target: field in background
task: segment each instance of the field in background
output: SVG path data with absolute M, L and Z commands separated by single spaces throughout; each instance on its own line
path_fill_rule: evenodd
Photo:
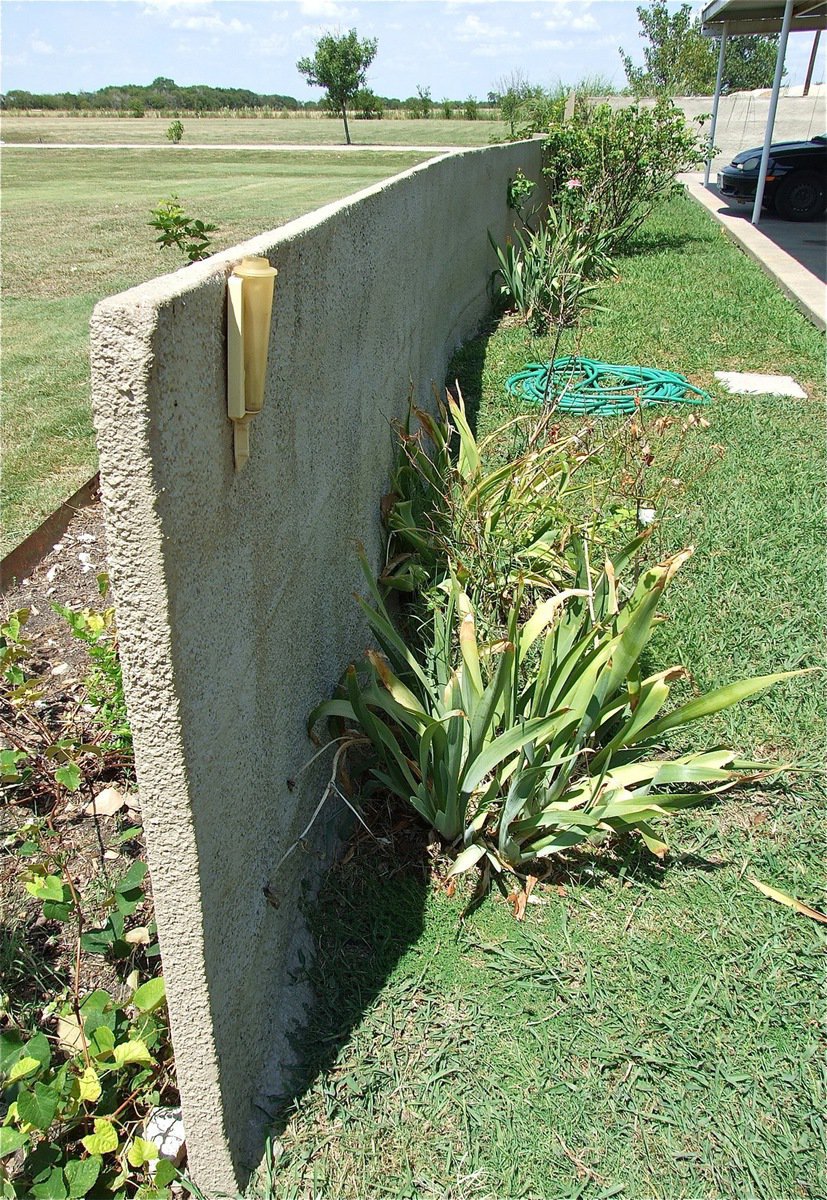
M 174 152 L 178 149 L 166 140 L 166 132 L 171 119 L 147 116 L 139 119 L 124 117 L 25 117 L 4 115 L 0 124 L 0 133 L 5 144 L 47 142 L 74 143 L 133 143 L 164 145 Z M 184 133 L 182 145 L 272 143 L 338 145 L 345 143 L 342 120 L 309 114 L 305 116 L 232 118 L 226 117 L 182 118 Z M 508 128 L 504 122 L 487 120 L 402 119 L 397 117 L 371 121 L 350 119 L 349 123 L 352 141 L 357 145 L 425 145 L 478 146 L 504 139 Z
M 421 162 L 425 155 L 408 153 L 310 152 L 203 152 L 175 157 L 149 149 L 101 154 L 95 151 L 25 151 L 3 148 L 2 230 L 4 427 L 1 552 L 6 553 L 97 469 L 89 396 L 88 321 L 97 300 L 183 265 L 177 251 L 159 251 L 148 223 L 151 211 L 164 198 L 176 192 L 189 215 L 217 224 L 214 247 L 221 250 Z

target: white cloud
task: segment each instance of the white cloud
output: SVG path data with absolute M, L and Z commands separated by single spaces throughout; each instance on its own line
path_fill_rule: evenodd
M 550 39 L 542 39 L 532 44 L 539 50 L 561 50 L 574 48 L 577 44 L 573 39 L 548 38 Z
M 572 3 L 567 0 L 550 0 L 547 6 L 539 15 L 543 25 L 549 31 L 559 31 L 580 32 L 596 30 L 599 26 L 595 16 L 590 12 L 591 4 L 590 0 L 585 0 L 579 3 Z
M 171 28 L 192 31 L 200 31 L 218 34 L 239 33 L 251 32 L 253 27 L 234 18 L 227 21 L 216 15 L 199 15 L 195 16 L 187 16 L 173 17 L 170 22 Z
M 311 19 L 327 21 L 335 21 L 349 19 L 353 15 L 351 10 L 346 9 L 334 0 L 299 0 L 298 8 L 302 15 Z
M 209 8 L 214 0 L 144 0 L 144 7 L 141 15 L 164 15 L 174 9 L 189 8 Z
M 37 54 L 44 55 L 51 55 L 55 53 L 55 48 L 50 44 L 38 38 L 33 38 L 30 44 L 32 51 Z
M 315 24 L 302 25 L 291 33 L 291 40 L 297 43 L 306 43 L 312 41 L 316 41 L 322 36 L 333 32 L 337 33 L 342 32 L 342 26 L 335 24 L 319 22 Z M 344 22 L 344 26 L 353 16 L 352 12 Z
M 488 47 L 500 45 L 504 42 L 511 41 L 520 36 L 516 30 L 505 26 L 487 23 L 475 14 L 468 14 L 455 31 L 457 40 L 464 42 L 474 42 L 477 47 L 475 53 L 479 53 L 483 46 Z
M 251 48 L 251 53 L 255 55 L 273 55 L 278 56 L 286 53 L 289 47 L 288 39 L 284 35 L 278 34 L 274 34 L 270 36 L 262 38 L 257 38 Z

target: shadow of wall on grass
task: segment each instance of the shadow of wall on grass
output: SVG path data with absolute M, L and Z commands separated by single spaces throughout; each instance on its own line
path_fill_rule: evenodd
M 360 804 L 367 829 L 352 821 L 353 834 L 326 875 L 307 912 L 307 944 L 294 970 L 295 985 L 305 993 L 305 1019 L 290 1037 L 290 1067 L 284 1069 L 284 1088 L 268 1099 L 271 1118 L 268 1133 L 277 1138 L 286 1127 L 297 1105 L 319 1077 L 328 1072 L 408 949 L 416 943 L 423 931 L 425 906 L 431 885 L 430 834 L 411 810 L 385 799 Z

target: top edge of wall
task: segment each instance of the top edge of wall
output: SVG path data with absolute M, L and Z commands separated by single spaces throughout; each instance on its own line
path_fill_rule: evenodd
M 225 278 L 243 257 L 255 255 L 265 256 L 276 247 L 325 223 L 338 214 L 371 196 L 376 195 L 448 159 L 488 153 L 524 143 L 498 143 L 491 145 L 439 152 L 425 161 L 340 199 L 329 203 L 226 249 L 215 253 L 205 260 L 186 265 L 103 299 L 95 305 L 92 316 L 147 305 L 153 307 L 168 302 L 195 290 L 214 279 Z

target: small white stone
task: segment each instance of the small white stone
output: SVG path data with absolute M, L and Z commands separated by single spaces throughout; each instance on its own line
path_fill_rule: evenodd
M 60 568 L 57 564 L 51 567 L 50 567 L 46 574 L 46 582 L 51 583 L 60 569 Z
M 166 1159 L 179 1166 L 185 1154 L 185 1138 L 181 1107 L 160 1107 L 152 1110 L 144 1125 L 143 1137 L 156 1146 L 162 1159 Z
M 90 544 L 96 541 L 96 536 L 88 533 L 79 533 L 76 537 L 76 542 Z

